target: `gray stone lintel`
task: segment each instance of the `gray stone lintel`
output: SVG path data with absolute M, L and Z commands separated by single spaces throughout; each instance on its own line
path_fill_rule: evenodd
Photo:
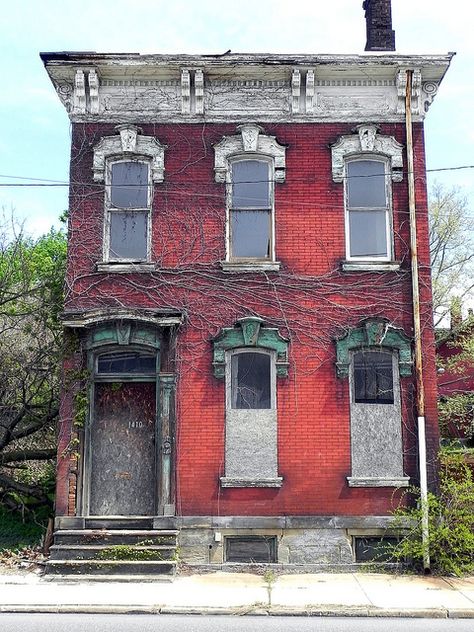
M 349 272 L 395 272 L 400 270 L 401 263 L 396 262 L 356 261 L 341 261 L 341 267 L 342 271 Z
M 283 477 L 265 478 L 220 477 L 221 486 L 225 488 L 246 487 L 282 487 Z
M 280 516 L 181 516 L 177 518 L 177 527 L 184 529 L 278 529 L 363 529 L 369 530 L 389 528 L 394 525 L 398 525 L 400 521 L 392 516 L 323 516 L 319 515 L 307 516 Z
M 388 478 L 378 477 L 347 477 L 349 487 L 408 487 L 409 483 L 409 477 L 392 477 Z
M 220 265 L 223 271 L 235 273 L 275 272 L 280 271 L 281 263 L 277 261 L 259 261 L 249 262 L 227 261 L 221 261 Z

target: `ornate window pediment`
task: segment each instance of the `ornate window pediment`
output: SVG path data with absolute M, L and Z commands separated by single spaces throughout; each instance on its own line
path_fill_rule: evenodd
M 348 378 L 351 359 L 351 352 L 357 349 L 366 348 L 385 348 L 398 350 L 398 363 L 400 376 L 409 376 L 412 372 L 411 340 L 402 329 L 392 326 L 388 320 L 379 318 L 366 319 L 359 327 L 353 328 L 336 341 L 336 349 L 337 359 L 336 364 L 337 376 L 341 378 Z
M 226 136 L 218 143 L 214 146 L 215 154 L 215 178 L 216 182 L 223 183 L 227 182 L 227 176 L 229 168 L 229 159 L 239 155 L 243 157 L 247 154 L 259 155 L 269 157 L 273 159 L 274 180 L 281 183 L 285 181 L 285 174 L 286 164 L 285 159 L 286 147 L 279 144 L 275 137 L 263 134 L 263 129 L 259 126 L 255 124 L 244 124 L 238 126 L 239 133 L 233 136 Z
M 213 365 L 215 377 L 225 378 L 225 369 L 226 351 L 246 347 L 273 350 L 276 355 L 276 372 L 278 377 L 286 377 L 288 373 L 288 341 L 279 334 L 278 329 L 265 327 L 263 319 L 253 316 L 239 319 L 234 327 L 222 329 L 220 333 L 213 339 Z
M 398 182 L 402 181 L 403 177 L 402 168 L 403 170 L 403 147 L 393 136 L 379 135 L 377 126 L 372 124 L 363 124 L 355 128 L 356 133 L 349 135 L 343 135 L 331 146 L 332 160 L 332 174 L 334 182 L 342 182 L 344 178 L 345 164 L 346 159 L 351 156 L 378 155 L 388 157 L 391 177 L 393 181 Z
M 161 144 L 155 137 L 142 135 L 139 127 L 127 124 L 128 125 L 119 125 L 115 129 L 120 133 L 116 135 L 103 137 L 94 148 L 93 165 L 93 175 L 95 181 L 102 182 L 106 179 L 106 169 L 107 161 L 113 157 L 119 158 L 136 157 L 142 157 L 150 160 L 151 172 L 151 178 L 153 182 L 162 182 L 164 178 L 164 153 L 166 146 Z

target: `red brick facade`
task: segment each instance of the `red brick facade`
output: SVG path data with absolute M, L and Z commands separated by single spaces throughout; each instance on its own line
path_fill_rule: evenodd
M 335 340 L 368 317 L 383 317 L 412 337 L 412 315 L 407 178 L 392 184 L 395 260 L 401 263 L 400 272 L 342 272 L 341 263 L 345 258 L 344 209 L 344 186 L 331 178 L 331 147 L 341 135 L 353 133 L 354 123 L 260 123 L 264 131 L 286 146 L 286 181 L 275 185 L 275 249 L 282 268 L 276 273 L 224 273 L 219 262 L 225 259 L 225 185 L 214 182 L 214 145 L 224 137 L 236 134 L 236 124 L 141 124 L 143 135 L 155 137 L 166 146 L 164 182 L 155 184 L 152 211 L 152 258 L 157 270 L 135 274 L 97 273 L 95 264 L 102 259 L 104 208 L 104 186 L 92 181 L 93 148 L 102 137 L 116 134 L 114 125 L 74 123 L 71 162 L 70 237 L 66 311 L 127 307 L 134 308 L 173 309 L 186 315 L 176 335 L 176 347 L 165 370 L 177 374 L 175 463 L 177 515 L 253 516 L 322 515 L 388 515 L 400 496 L 390 488 L 349 488 L 346 482 L 351 470 L 349 383 L 335 375 Z M 289 376 L 277 380 L 278 424 L 278 470 L 284 481 L 280 488 L 221 488 L 219 479 L 224 473 L 225 385 L 212 374 L 212 339 L 224 327 L 230 327 L 241 317 L 257 314 L 289 340 Z M 423 339 L 429 474 L 430 484 L 435 482 L 434 464 L 438 440 L 436 406 L 436 383 L 432 321 L 423 129 L 421 122 L 414 127 L 414 139 Z M 62 407 L 57 513 L 75 515 L 75 457 L 69 460 L 73 415 L 73 396 L 67 392 Z M 417 482 L 414 378 L 402 377 L 403 469 L 413 482 Z M 405 144 L 405 129 L 402 123 L 381 124 L 379 133 Z

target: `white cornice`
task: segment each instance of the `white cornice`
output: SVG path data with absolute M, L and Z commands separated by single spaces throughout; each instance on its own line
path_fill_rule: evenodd
M 49 75 L 72 120 L 78 122 L 94 121 L 123 123 L 138 122 L 248 122 L 256 120 L 278 122 L 319 122 L 372 120 L 376 122 L 397 122 L 404 120 L 403 101 L 405 70 L 415 70 L 412 99 L 414 120 L 422 120 L 450 63 L 452 55 L 439 56 L 361 55 L 247 55 L 199 56 L 177 55 L 112 55 L 61 53 L 45 53 L 42 57 Z

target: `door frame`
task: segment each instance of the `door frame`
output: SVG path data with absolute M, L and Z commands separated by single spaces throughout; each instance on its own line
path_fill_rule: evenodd
M 79 478 L 81 482 L 78 492 L 78 508 L 82 517 L 92 517 L 89 511 L 92 456 L 91 426 L 94 422 L 95 382 L 155 382 L 155 446 L 153 476 L 154 514 L 156 515 L 160 502 L 159 494 L 161 486 L 160 479 L 162 450 L 161 446 L 162 440 L 160 394 L 161 336 L 161 330 L 141 323 L 127 322 L 120 321 L 116 323 L 111 323 L 97 327 L 89 335 L 86 342 L 88 372 L 90 377 L 88 391 L 89 407 L 83 435 L 82 466 Z M 97 358 L 103 354 L 126 350 L 133 351 L 153 352 L 156 356 L 156 368 L 154 376 L 135 374 L 119 373 L 98 378 L 96 370 Z M 126 518 L 128 514 L 120 515 Z

